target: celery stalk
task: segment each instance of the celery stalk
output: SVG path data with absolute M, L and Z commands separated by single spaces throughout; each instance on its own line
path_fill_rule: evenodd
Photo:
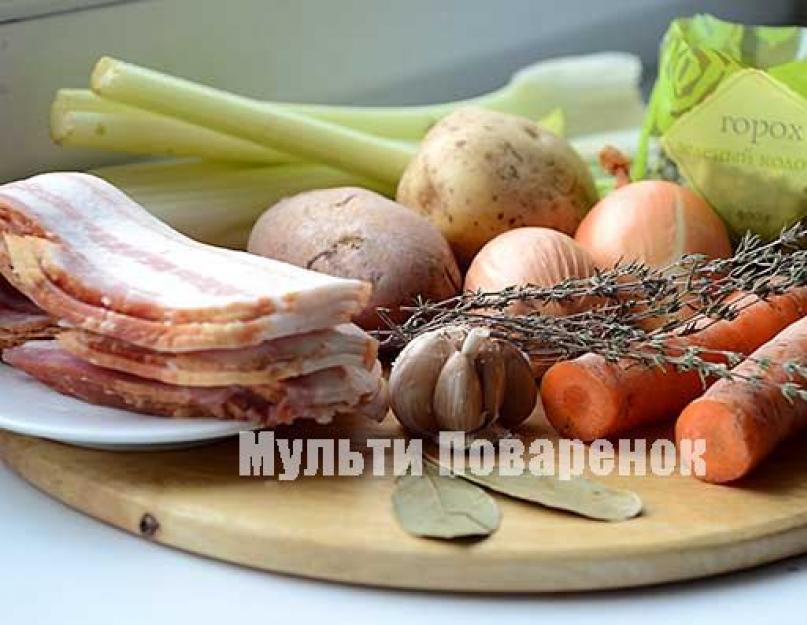
M 158 156 L 183 156 L 205 158 L 212 160 L 273 164 L 294 161 L 292 157 L 257 144 L 170 117 L 110 100 L 85 89 L 59 89 L 51 106 L 51 136 L 55 143 L 70 147 L 83 147 Z M 565 133 L 565 118 L 562 110 L 556 109 L 538 121 L 540 125 L 562 137 Z M 402 139 L 391 139 L 410 151 L 416 150 L 418 141 Z
M 208 243 L 230 247 L 243 248 L 252 225 L 262 212 L 284 197 L 311 189 L 341 186 L 360 186 L 390 195 L 392 190 L 372 182 L 325 166 L 299 163 L 294 164 L 246 167 L 242 165 L 217 163 L 193 160 L 169 160 L 99 168 L 91 172 L 114 184 L 155 215 L 189 237 Z
M 51 112 L 58 114 L 74 111 L 108 113 L 138 110 L 131 107 L 99 97 L 88 89 L 66 88 L 62 88 L 57 90 L 54 100 L 51 106 Z
M 111 113 L 73 111 L 51 116 L 51 137 L 55 143 L 66 146 L 101 149 L 110 149 L 137 154 L 147 154 L 157 156 L 192 156 L 217 160 L 270 164 L 293 162 L 293 158 L 254 143 L 159 115 L 143 113 L 115 112 Z
M 380 136 L 413 140 L 419 140 L 436 121 L 460 105 L 475 105 L 539 120 L 558 107 L 566 112 L 568 136 L 574 136 L 640 126 L 644 113 L 639 86 L 641 63 L 637 57 L 624 53 L 601 53 L 597 54 L 565 57 L 537 62 L 516 72 L 506 85 L 490 93 L 466 100 L 425 106 L 381 107 L 341 106 L 286 103 L 273 103 L 289 110 Z M 85 90 L 63 90 L 65 103 L 71 108 L 85 110 L 91 95 Z M 112 107 L 113 102 L 95 97 L 93 106 Z
M 197 124 L 291 154 L 302 159 L 325 164 L 390 184 L 396 184 L 413 154 L 413 150 L 398 142 L 382 139 L 332 123 L 308 117 L 279 106 L 254 100 L 105 57 L 96 64 L 91 80 L 93 91 L 106 98 Z
M 62 146 L 90 148 L 156 156 L 196 157 L 219 161 L 274 164 L 294 161 L 292 157 L 254 143 L 173 118 L 102 98 L 88 90 L 74 89 L 59 89 L 51 109 L 51 136 L 54 142 Z M 564 132 L 564 114 L 557 108 L 537 123 L 561 136 Z M 418 147 L 416 142 L 397 139 L 396 142 L 413 151 Z
M 220 160 L 270 164 L 294 161 L 292 157 L 252 142 L 169 117 L 138 109 L 101 98 L 89 91 L 70 89 L 58 90 L 51 111 L 51 138 L 59 145 L 111 150 L 159 156 L 190 156 Z
M 294 111 L 381 136 L 418 139 L 438 120 L 459 106 L 472 105 L 540 120 L 554 109 L 562 109 L 566 116 L 568 137 L 639 126 L 645 114 L 639 86 L 641 75 L 641 63 L 637 56 L 624 53 L 608 52 L 596 54 L 564 57 L 537 62 L 516 72 L 507 85 L 491 93 L 467 100 L 435 105 L 399 107 L 347 107 L 301 104 L 286 104 Z
M 253 100 L 111 59 L 106 57 L 97 64 L 92 77 L 93 90 L 104 98 L 175 118 L 298 156 L 302 160 L 320 162 L 388 183 L 396 183 L 414 153 L 414 146 L 397 140 L 386 140 L 336 124 L 301 115 L 290 105 L 281 105 Z M 507 97 L 487 96 L 487 100 L 497 105 L 499 109 L 517 108 L 516 102 L 534 97 L 535 86 L 528 78 L 514 80 Z M 429 110 L 447 113 L 454 105 L 437 105 Z M 542 104 L 543 114 L 551 116 L 555 110 Z M 331 111 L 353 111 L 332 106 Z M 578 89 L 577 96 L 581 96 L 585 89 Z M 539 76 L 552 72 L 540 71 Z M 429 125 L 435 120 L 429 117 Z M 528 97 L 522 94 L 533 93 Z

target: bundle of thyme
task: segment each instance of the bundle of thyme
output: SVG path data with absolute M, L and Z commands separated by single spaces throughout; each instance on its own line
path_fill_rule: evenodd
M 646 366 L 670 366 L 680 370 L 695 370 L 704 379 L 737 378 L 731 368 L 746 357 L 742 354 L 683 345 L 675 340 L 722 320 L 733 320 L 745 307 L 807 284 L 807 226 L 799 224 L 783 231 L 775 240 L 766 242 L 754 235 L 745 235 L 731 258 L 711 259 L 697 255 L 689 255 L 662 269 L 655 269 L 638 262 L 619 264 L 585 279 L 570 279 L 548 287 L 533 285 L 513 287 L 493 292 L 469 292 L 438 302 L 418 301 L 406 310 L 412 314 L 406 322 L 396 325 L 382 309 L 379 314 L 389 328 L 376 334 L 385 346 L 401 347 L 422 333 L 448 326 L 485 327 L 495 336 L 515 342 L 535 363 L 550 363 L 588 353 L 598 354 L 610 361 L 625 360 Z M 515 302 L 540 303 L 594 301 L 594 306 L 583 312 L 557 317 L 535 312 L 525 315 L 513 315 L 506 309 Z M 784 363 L 785 370 L 796 379 L 807 378 L 807 368 L 801 363 Z M 782 390 L 788 397 L 807 396 L 807 392 L 796 381 Z

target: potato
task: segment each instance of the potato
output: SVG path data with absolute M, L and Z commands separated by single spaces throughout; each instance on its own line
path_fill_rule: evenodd
M 428 132 L 417 154 L 409 165 L 400 181 L 397 193 L 397 201 L 428 217 L 447 238 L 462 266 L 467 266 L 482 246 L 502 232 L 521 226 L 537 226 L 551 228 L 572 235 L 582 218 L 597 199 L 596 189 L 588 166 L 565 140 L 524 118 L 475 108 L 463 108 L 445 117 Z
M 368 305 L 354 321 L 367 330 L 378 329 L 383 325 L 376 313 L 376 307 L 390 307 L 392 319 L 401 323 L 406 317 L 400 306 L 411 305 L 418 295 L 433 301 L 457 295 L 462 283 L 461 275 L 449 246 L 438 230 L 425 218 L 385 197 L 361 188 L 344 187 L 306 192 L 280 201 L 264 213 L 253 228 L 248 246 L 250 252 L 331 275 L 365 280 L 373 284 L 373 295 Z

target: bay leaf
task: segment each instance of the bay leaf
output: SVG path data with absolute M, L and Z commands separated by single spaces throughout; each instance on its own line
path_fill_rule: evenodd
M 472 483 L 513 498 L 539 504 L 546 507 L 562 510 L 592 519 L 615 522 L 628 520 L 637 516 L 642 512 L 643 505 L 639 496 L 632 491 L 612 488 L 584 477 L 573 477 L 565 479 L 550 475 L 538 475 L 528 472 L 524 472 L 518 475 L 500 475 L 497 467 L 490 475 L 482 476 L 467 472 L 458 472 L 454 475 Z M 424 455 L 425 459 L 434 466 L 439 466 L 439 461 L 432 456 Z
M 446 539 L 465 537 L 482 537 L 490 535 L 498 529 L 500 521 L 500 513 L 497 503 L 484 490 L 464 480 L 449 476 L 440 475 L 435 467 L 424 462 L 422 476 L 406 475 L 398 478 L 392 500 L 396 518 L 404 530 L 416 536 Z

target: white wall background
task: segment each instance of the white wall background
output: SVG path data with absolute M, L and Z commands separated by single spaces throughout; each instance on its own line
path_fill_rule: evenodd
M 447 100 L 482 92 L 501 84 L 516 68 L 547 56 L 610 49 L 634 51 L 653 64 L 660 37 L 671 17 L 702 11 L 754 23 L 793 22 L 799 0 L 510 0 L 170 0 L 144 0 L 0 23 L 0 181 L 48 169 L 85 167 L 127 158 L 53 147 L 48 138 L 48 107 L 56 87 L 86 85 L 89 71 L 99 56 L 112 55 L 249 95 L 275 99 L 368 104 L 410 103 Z M 19 17 L 21 5 L 35 0 L 11 0 Z

